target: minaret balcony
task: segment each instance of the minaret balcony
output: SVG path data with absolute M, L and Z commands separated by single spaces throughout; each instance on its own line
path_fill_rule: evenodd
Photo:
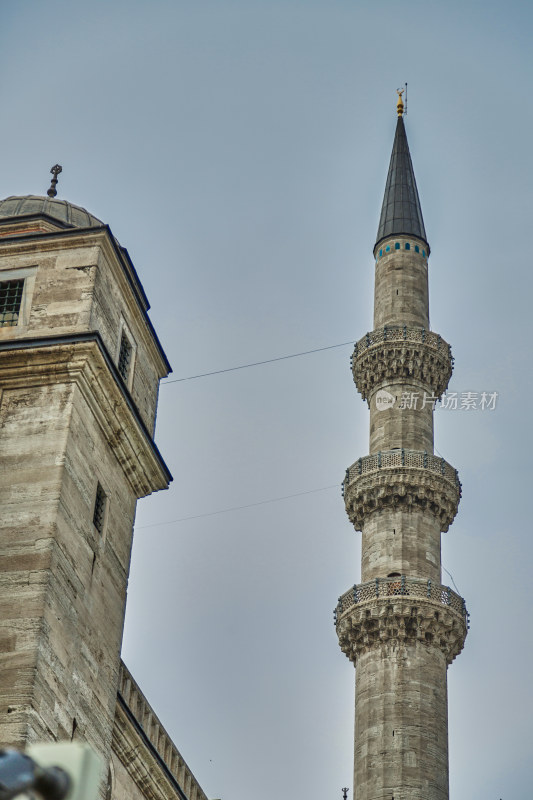
M 361 530 L 368 515 L 384 509 L 412 511 L 430 511 L 440 522 L 442 532 L 447 531 L 456 514 L 461 495 L 461 484 L 456 470 L 442 458 L 422 451 L 399 448 L 380 452 L 361 458 L 347 469 L 342 488 L 347 513 L 356 530 Z
M 419 642 L 423 645 L 440 647 L 449 665 L 463 648 L 469 625 L 469 618 L 464 599 L 447 587 L 428 580 L 403 576 L 390 578 L 378 579 L 354 586 L 340 597 L 334 613 L 334 620 L 341 649 L 354 664 L 361 653 L 388 641 L 403 643 Z
M 426 386 L 435 397 L 440 397 L 447 388 L 453 369 L 453 358 L 450 345 L 444 341 L 440 335 L 426 329 L 397 325 L 399 326 L 386 326 L 368 333 L 356 343 L 351 360 L 352 372 L 355 384 L 364 399 L 368 399 L 373 390 L 394 382 L 398 383 L 405 379 L 415 380 Z

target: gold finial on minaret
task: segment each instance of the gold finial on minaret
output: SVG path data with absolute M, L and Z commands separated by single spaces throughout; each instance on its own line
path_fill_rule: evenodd
M 402 94 L 404 93 L 405 89 L 399 90 L 398 88 L 397 92 L 398 96 L 397 111 L 399 117 L 402 117 L 404 112 L 404 104 L 402 98 Z

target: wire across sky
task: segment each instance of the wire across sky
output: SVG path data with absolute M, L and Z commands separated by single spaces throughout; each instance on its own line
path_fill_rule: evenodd
M 296 353 L 272 358 L 246 364 L 185 377 L 178 378 L 164 381 L 163 385 L 191 380 L 220 374 L 262 365 L 316 353 L 341 347 L 352 345 L 355 340 L 350 341 Z

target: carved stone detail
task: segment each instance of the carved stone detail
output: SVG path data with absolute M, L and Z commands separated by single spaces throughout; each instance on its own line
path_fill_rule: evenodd
M 462 650 L 467 633 L 467 617 L 449 606 L 444 606 L 429 599 L 414 597 L 391 596 L 393 597 L 380 597 L 355 605 L 338 619 L 336 626 L 340 647 L 347 657 L 355 664 L 359 655 L 369 649 L 377 647 L 386 642 L 396 642 L 401 645 L 418 643 L 428 647 L 437 647 L 443 652 L 449 665 Z
M 369 514 L 385 509 L 430 511 L 440 522 L 442 532 L 446 532 L 456 515 L 461 495 L 461 486 L 456 471 L 444 460 L 423 452 L 398 450 L 375 454 L 359 460 L 348 469 L 343 486 L 344 499 L 347 513 L 356 530 L 362 530 L 365 519 Z
M 399 326 L 380 329 L 367 334 L 356 343 L 352 360 L 352 372 L 355 384 L 363 399 L 367 399 L 375 388 L 407 379 L 419 381 L 430 389 L 435 397 L 440 397 L 446 389 L 453 370 L 453 359 L 450 346 L 437 334 L 423 329 Z
M 147 800 L 208 800 L 204 792 L 124 664 L 121 662 L 120 669 L 117 701 L 113 731 L 112 750 Z

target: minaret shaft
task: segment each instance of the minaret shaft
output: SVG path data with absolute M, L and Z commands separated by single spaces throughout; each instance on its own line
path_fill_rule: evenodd
M 441 533 L 439 521 L 429 512 L 425 513 L 393 509 L 384 509 L 380 512 L 370 515 L 363 525 L 362 540 L 361 581 L 365 582 L 387 577 L 394 573 L 398 575 L 407 575 L 439 583 L 441 579 Z
M 441 574 L 441 527 L 432 512 L 390 509 L 368 517 L 363 524 L 361 578 L 363 582 L 387 576 L 392 573 L 405 574 L 440 582 Z M 429 310 L 426 243 L 419 239 L 402 236 L 385 238 L 376 249 L 374 308 L 374 330 L 400 332 L 400 350 L 408 348 L 402 335 L 404 330 L 429 331 Z M 370 432 L 369 453 L 374 454 L 384 451 L 403 450 L 423 451 L 433 455 L 434 441 L 432 388 L 430 382 L 421 375 L 393 375 L 390 380 L 376 385 L 369 397 L 370 417 Z M 383 408 L 376 395 L 384 390 L 393 397 L 393 405 Z M 393 340 L 383 355 L 394 360 L 397 343 Z M 418 354 L 414 353 L 409 358 L 416 359 Z
M 378 648 L 367 652 L 359 658 L 356 671 L 356 698 L 354 769 L 354 800 L 448 800 L 447 679 L 446 659 L 438 648 L 428 648 L 424 644 L 402 645 L 389 641 Z
M 429 329 L 428 265 L 426 245 L 421 240 L 405 236 L 385 239 L 377 249 L 375 277 L 374 312 L 374 329 L 395 325 L 405 325 Z
M 376 249 L 375 288 L 374 297 L 374 330 L 387 331 L 410 329 L 429 332 L 429 316 L 427 246 L 422 240 L 403 236 L 384 239 Z M 433 409 L 431 385 L 421 376 L 406 375 L 393 376 L 387 386 L 377 387 L 370 397 L 370 453 L 402 447 L 433 452 Z M 376 393 L 379 389 L 389 391 L 395 398 L 394 405 L 384 411 L 376 401 Z M 418 354 L 414 353 L 409 358 L 416 359 Z M 389 351 L 394 349 L 392 342 Z
M 357 342 L 351 363 L 355 384 L 370 407 L 370 455 L 359 459 L 346 472 L 343 491 L 347 512 L 356 530 L 362 530 L 361 583 L 341 596 L 334 615 L 341 648 L 356 666 L 354 800 L 448 800 L 447 667 L 462 649 L 467 629 L 465 601 L 441 583 L 441 533 L 447 530 L 456 513 L 461 491 L 457 472 L 433 451 L 433 413 L 435 400 L 445 391 L 453 368 L 450 346 L 429 329 L 428 264 L 429 249 L 402 116 L 398 120 L 375 249 L 374 330 Z

